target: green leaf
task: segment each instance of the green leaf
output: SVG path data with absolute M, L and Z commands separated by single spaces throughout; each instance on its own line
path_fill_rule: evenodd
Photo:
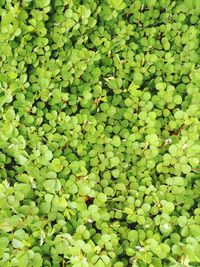
M 57 172 L 61 172 L 63 170 L 63 166 L 59 158 L 54 158 L 50 164 L 49 167 L 50 170 Z M 51 156 L 50 154 L 49 157 Z
M 98 199 L 103 202 L 106 202 L 107 201 L 107 197 L 104 193 L 100 193 L 97 195 L 97 199 Z
M 156 89 L 159 90 L 165 90 L 166 86 L 166 83 L 162 82 L 160 82 L 156 84 Z
M 36 7 L 41 8 L 42 8 L 46 7 L 50 5 L 50 0 L 44 0 L 38 1 L 40 0 L 35 0 L 35 3 Z
M 115 135 L 112 139 L 112 144 L 116 147 L 120 147 L 121 143 L 121 140 L 119 136 Z
M 17 249 L 20 249 L 24 247 L 24 243 L 23 242 L 19 240 L 14 238 L 12 242 L 12 246 Z
M 40 254 L 41 253 L 36 253 L 38 252 L 34 253 L 34 255 L 32 259 L 33 265 L 34 266 L 42 267 L 43 265 L 43 260 Z
M 187 174 L 191 172 L 191 167 L 187 164 L 182 164 L 181 167 L 181 171 L 185 174 Z
M 155 134 L 150 134 L 146 136 L 146 141 L 150 143 L 150 145 L 157 146 L 159 145 L 159 140 L 157 135 Z
M 26 232 L 24 230 L 20 229 L 18 231 L 17 229 L 14 233 L 14 237 L 18 239 L 19 240 L 24 241 L 22 240 L 27 240 L 28 238 L 28 234 L 26 234 Z
M 137 241 L 138 239 L 138 234 L 136 230 L 130 230 L 128 233 L 128 240 L 131 241 Z
M 19 265 L 19 267 L 28 266 L 29 262 L 29 259 L 27 254 L 26 253 L 22 253 L 24 254 L 21 254 L 18 256 L 17 257 L 19 263 L 18 267 Z
M 200 235 L 200 226 L 195 224 L 191 225 L 189 225 L 190 233 L 195 237 L 199 237 Z
M 112 167 L 117 166 L 119 166 L 117 165 L 121 162 L 120 161 L 118 157 L 114 157 L 110 159 L 110 162 Z
M 51 151 L 49 150 L 47 150 L 44 155 L 45 159 L 47 162 L 51 161 L 51 160 L 53 157 L 53 155 Z
M 125 8 L 125 2 L 124 4 L 123 0 L 118 0 L 120 1 L 114 0 L 109 0 L 110 3 L 113 8 L 117 10 L 121 10 Z
M 187 223 L 187 217 L 185 216 L 182 216 L 178 217 L 178 223 L 180 227 L 184 227 Z
M 21 155 L 20 155 L 16 157 L 18 162 L 19 162 L 20 165 L 24 165 L 27 161 L 28 160 L 25 156 Z
M 56 182 L 56 180 L 48 180 L 44 181 L 43 185 L 45 190 L 50 193 L 55 194 Z
M 167 234 L 171 233 L 172 229 L 172 227 L 170 223 L 164 221 L 160 224 L 159 228 L 161 232 L 161 233 L 169 235 Z

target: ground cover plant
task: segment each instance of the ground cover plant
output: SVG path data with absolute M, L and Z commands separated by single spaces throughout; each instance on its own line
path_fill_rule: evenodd
M 0 55 L 1 59 L 0 86 L 0 266 L 35 267 L 59 267 L 70 266 L 79 267 L 102 266 L 121 267 L 125 266 L 142 267 L 172 267 L 200 266 L 200 182 L 199 167 L 200 145 L 199 137 L 200 66 L 200 19 L 200 0 L 21 0 L 0 0 Z

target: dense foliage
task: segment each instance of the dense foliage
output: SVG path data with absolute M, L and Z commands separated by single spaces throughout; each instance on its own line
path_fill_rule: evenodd
M 130 266 L 170 267 L 200 266 L 200 184 L 199 167 L 200 145 L 199 137 L 200 129 L 199 117 L 200 83 L 200 52 L 199 48 L 200 26 L 200 0 L 31 0 L 0 0 L 1 31 L 0 40 L 1 71 L 0 78 L 0 266 L 9 267 L 72 266 L 76 267 L 105 266 L 117 267 Z

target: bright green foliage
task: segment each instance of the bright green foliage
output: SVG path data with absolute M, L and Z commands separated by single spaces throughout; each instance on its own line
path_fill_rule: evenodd
M 0 0 L 0 64 L 1 68 L 0 79 L 0 266 L 11 267 L 58 267 L 62 266 L 85 267 L 129 267 L 200 267 L 200 183 L 199 179 L 200 141 L 200 89 L 200 0 L 194 0 L 35 0 Z

